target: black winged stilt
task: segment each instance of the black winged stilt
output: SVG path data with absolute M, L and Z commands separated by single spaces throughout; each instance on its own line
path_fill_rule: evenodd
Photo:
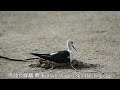
M 73 50 L 76 50 L 77 51 L 73 45 L 73 42 L 71 40 L 67 40 L 67 46 L 68 50 L 59 51 L 56 53 L 43 54 L 31 53 L 29 53 L 35 56 L 37 56 L 43 59 L 55 62 L 56 63 L 67 63 L 72 62 L 73 58 L 73 54 L 74 54 Z

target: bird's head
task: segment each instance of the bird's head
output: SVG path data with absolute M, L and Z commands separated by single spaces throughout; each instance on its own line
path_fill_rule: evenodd
M 68 51 L 69 51 L 73 52 L 71 51 L 76 50 L 77 51 L 73 45 L 73 40 L 72 42 L 69 38 L 69 40 L 67 40 L 67 45 Z

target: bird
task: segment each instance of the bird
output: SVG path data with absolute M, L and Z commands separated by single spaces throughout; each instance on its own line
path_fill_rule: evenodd
M 43 59 L 57 63 L 68 63 L 72 62 L 74 53 L 74 50 L 77 51 L 73 45 L 73 40 L 72 42 L 69 38 L 69 40 L 67 40 L 67 45 L 66 43 L 67 49 L 68 50 L 57 51 L 59 52 L 54 53 L 42 54 L 34 53 L 30 53 L 30 54 L 38 57 Z

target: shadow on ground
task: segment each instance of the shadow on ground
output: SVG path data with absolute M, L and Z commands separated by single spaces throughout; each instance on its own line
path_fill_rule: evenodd
M 37 63 L 37 64 L 32 64 L 28 66 L 32 67 L 32 68 L 41 67 L 41 68 L 50 69 L 50 68 L 53 68 L 53 69 L 73 69 L 74 68 L 79 70 L 79 69 L 83 69 L 83 68 L 97 68 L 97 67 L 100 67 L 100 65 L 99 64 L 89 64 L 89 63 L 80 62 L 79 60 L 73 60 L 70 65 L 70 63 L 54 63 L 54 62 L 50 62 L 49 63 L 47 62 L 47 63 Z M 73 65 L 71 66 L 71 65 Z M 72 67 L 73 66 L 73 67 Z

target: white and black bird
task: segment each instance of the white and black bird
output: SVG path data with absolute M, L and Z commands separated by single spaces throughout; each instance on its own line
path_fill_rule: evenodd
M 73 42 L 71 40 L 67 40 L 67 46 L 68 50 L 59 51 L 56 53 L 44 54 L 30 53 L 31 54 L 35 56 L 37 56 L 46 60 L 52 61 L 56 63 L 67 63 L 72 62 L 73 58 L 74 50 L 76 50 L 77 51 L 73 45 Z

